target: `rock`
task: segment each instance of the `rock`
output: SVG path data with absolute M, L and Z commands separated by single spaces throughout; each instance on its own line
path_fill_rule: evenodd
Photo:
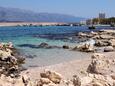
M 69 46 L 65 45 L 63 45 L 63 49 L 69 49 Z
M 114 51 L 114 48 L 112 46 L 108 46 L 104 48 L 104 52 L 109 52 Z
M 88 84 L 92 82 L 93 78 L 87 76 L 82 78 L 81 79 L 81 84 L 84 85 Z
M 12 56 L 9 56 L 9 57 L 2 59 L 0 59 L 0 68 L 3 68 L 2 72 L 3 70 L 2 74 L 6 74 L 5 75 L 13 77 L 18 76 L 19 72 L 18 68 L 19 70 L 19 68 L 17 64 L 18 63 L 16 58 Z
M 92 82 L 92 86 L 106 86 L 98 82 L 94 82 L 93 84 Z
M 96 53 L 92 55 L 91 58 L 92 59 L 101 59 L 101 60 L 105 58 L 105 56 L 104 55 L 99 53 Z
M 42 43 L 35 48 L 43 48 L 48 49 L 59 48 L 63 48 L 59 46 L 57 46 L 53 45 L 55 46 L 50 46 L 50 45 L 46 43 Z
M 89 77 L 94 78 L 94 74 L 88 73 L 87 77 L 88 76 Z
M 98 35 L 93 36 L 95 37 L 91 37 L 94 39 L 100 39 L 100 36 Z
M 109 40 L 110 45 L 114 47 L 115 47 L 115 39 L 110 39 L 112 40 Z
M 24 82 L 23 84 L 23 82 L 21 77 L 15 78 L 8 77 L 4 75 L 1 75 L 0 80 L 0 86 L 25 86 Z M 29 82 L 28 85 L 25 85 L 27 86 L 31 86 L 33 85 L 29 85 Z
M 30 80 L 30 79 L 27 75 L 23 75 L 22 77 L 22 81 L 25 86 L 27 86 L 29 84 Z
M 78 50 L 78 46 L 76 46 L 71 50 L 76 50 L 74 51 Z
M 44 73 L 40 73 L 40 76 L 43 78 L 48 78 L 48 74 L 45 73 L 47 72 L 42 72 Z
M 74 86 L 81 86 L 81 80 L 76 74 L 75 76 L 74 74 L 73 79 L 72 81 Z
M 63 80 L 62 84 L 63 82 L 64 84 L 64 86 L 66 85 L 67 86 L 74 86 L 72 80 Z
M 59 74 L 54 72 L 55 73 L 51 73 L 48 78 L 53 82 L 53 83 L 58 84 L 60 83 L 62 78 Z
M 94 79 L 103 80 L 104 82 L 105 78 L 103 75 L 98 74 L 94 74 Z
M 1 48 L 0 46 L 0 75 L 3 74 L 7 76 L 9 76 L 13 78 L 16 77 L 18 77 L 20 73 L 21 64 L 24 64 L 20 62 L 23 62 L 19 59 L 22 59 L 18 57 L 21 57 L 11 53 L 14 53 L 13 49 L 14 49 L 12 44 L 10 43 L 6 44 L 8 43 L 4 43 L 3 45 L 2 43 L 2 47 L 0 44 Z
M 115 30 L 100 30 L 99 32 L 106 34 L 114 34 L 115 32 Z
M 97 54 L 92 55 L 92 59 L 91 64 L 90 63 L 87 69 L 87 72 L 92 73 L 98 74 L 102 74 L 106 73 L 106 71 L 108 68 L 109 64 L 105 58 L 104 55 L 96 53 Z
M 60 86 L 58 84 L 50 83 L 47 85 L 44 84 L 43 86 Z
M 74 48 L 73 50 L 76 50 L 77 47 L 77 50 L 85 52 L 94 52 L 95 50 L 93 45 L 89 44 L 86 43 L 86 44 L 81 45 Z
M 82 32 L 80 32 L 79 31 L 78 36 L 84 37 L 88 35 Z
M 105 80 L 110 86 L 114 86 L 113 83 L 114 83 L 114 79 L 109 75 L 107 75 L 105 76 L 106 80 Z
M 85 86 L 90 83 L 92 82 L 93 78 L 88 76 L 83 77 L 79 77 L 76 75 L 74 75 L 72 81 L 74 86 Z
M 100 38 L 103 39 L 111 39 L 115 38 L 115 37 L 105 34 L 104 35 L 100 35 Z
M 115 79 L 115 75 L 111 75 L 111 77 L 114 81 Z
M 40 81 L 42 84 L 49 84 L 51 81 L 47 78 L 41 78 Z
M 94 35 L 98 35 L 98 33 L 96 32 L 91 31 L 91 34 Z
M 109 46 L 111 45 L 110 42 L 103 40 L 96 40 L 95 44 L 94 45 L 98 47 Z
M 50 46 L 46 43 L 41 43 L 39 46 L 39 48 L 49 48 Z
M 113 86 L 113 82 L 112 84 L 108 83 L 108 81 L 100 80 L 96 79 L 91 82 L 93 83 L 89 83 L 92 85 L 90 86 Z
M 0 51 L 0 58 L 3 60 L 10 56 L 11 56 L 11 51 L 9 52 L 1 50 Z
M 49 71 L 45 71 L 45 72 L 40 74 L 41 77 L 43 78 L 47 78 L 53 82 L 53 83 L 58 84 L 61 82 L 62 78 L 61 74 L 51 71 L 47 70 Z

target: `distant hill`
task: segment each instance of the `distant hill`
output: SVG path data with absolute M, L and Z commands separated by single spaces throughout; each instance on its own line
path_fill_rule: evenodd
M 36 13 L 31 11 L 19 9 L 17 8 L 10 8 L 0 7 L 0 22 L 78 22 L 82 20 L 85 20 L 85 18 L 82 18 L 69 15 L 62 14 L 50 13 Z

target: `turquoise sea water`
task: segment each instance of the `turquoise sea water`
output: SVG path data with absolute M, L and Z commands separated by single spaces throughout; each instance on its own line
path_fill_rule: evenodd
M 52 46 L 60 46 L 60 47 L 64 45 L 74 46 L 77 45 L 77 40 L 73 39 L 72 36 L 73 38 L 76 34 L 77 33 L 83 31 L 81 32 L 91 31 L 86 27 L 78 27 L 60 26 L 46 26 L 42 27 L 0 27 L 0 41 L 3 42 L 13 42 L 14 46 L 20 50 L 24 55 L 28 56 L 32 56 L 32 58 L 26 58 L 26 63 L 25 65 L 26 67 L 41 66 L 49 65 L 67 61 L 72 60 L 79 58 L 80 52 L 78 52 L 67 50 L 57 48 L 49 49 L 37 48 L 23 47 L 18 46 L 20 45 L 26 44 L 33 45 L 38 45 L 44 42 L 47 43 Z

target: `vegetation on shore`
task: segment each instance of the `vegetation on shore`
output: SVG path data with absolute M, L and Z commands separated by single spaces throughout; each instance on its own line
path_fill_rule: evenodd
M 106 24 L 111 25 L 115 25 L 115 17 L 110 17 L 112 18 L 96 18 L 92 19 L 92 23 L 95 24 Z

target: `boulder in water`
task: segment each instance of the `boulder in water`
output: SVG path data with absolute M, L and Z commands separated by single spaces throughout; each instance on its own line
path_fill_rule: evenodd
M 50 46 L 46 43 L 41 43 L 39 46 L 39 48 L 48 48 Z

